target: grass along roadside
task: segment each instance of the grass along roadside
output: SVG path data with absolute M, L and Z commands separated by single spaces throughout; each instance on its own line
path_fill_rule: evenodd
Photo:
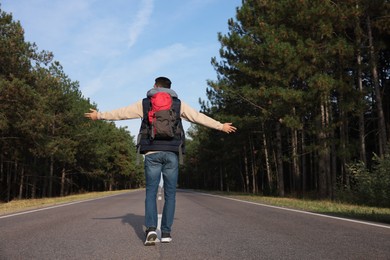
M 368 221 L 390 224 L 390 208 L 383 208 L 363 206 L 349 204 L 329 201 L 327 200 L 315 200 L 301 199 L 287 198 L 267 197 L 256 195 L 247 195 L 231 193 L 224 193 L 214 192 L 211 194 L 219 195 L 242 200 L 276 206 L 305 211 L 322 214 L 339 217 Z
M 67 203 L 97 198 L 109 196 L 128 192 L 136 190 L 121 190 L 117 191 L 94 192 L 72 195 L 61 197 L 46 198 L 34 199 L 12 200 L 11 202 L 5 203 L 0 203 L 0 215 L 10 214 L 28 210 L 31 210 L 51 206 Z

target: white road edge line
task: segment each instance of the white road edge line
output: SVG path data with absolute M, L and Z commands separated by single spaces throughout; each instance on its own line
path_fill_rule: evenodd
M 156 230 L 158 238 L 157 238 L 155 242 L 161 242 L 161 226 L 162 214 L 159 213 L 158 215 L 158 219 L 157 230 Z
M 373 226 L 383 228 L 390 229 L 390 226 L 378 224 L 362 221 L 345 218 L 338 217 L 315 213 L 299 210 L 292 209 L 276 206 L 253 202 L 243 200 L 216 195 L 199 192 L 193 192 L 198 193 L 203 195 L 225 199 L 239 202 L 266 207 L 278 209 L 288 211 L 317 216 L 327 218 L 345 221 L 355 223 Z
M 102 199 L 125 194 L 126 193 L 119 193 L 121 194 L 116 194 L 102 197 L 84 200 L 83 200 L 72 202 L 56 205 L 42 208 L 31 210 L 11 214 L 7 215 L 0 216 L 0 219 L 2 219 L 16 216 L 33 213 L 36 212 L 47 210 L 61 207 L 68 206 L 85 202 L 87 202 Z

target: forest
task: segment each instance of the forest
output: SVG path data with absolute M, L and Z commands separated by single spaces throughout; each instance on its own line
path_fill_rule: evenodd
M 137 188 L 143 185 L 143 168 L 134 164 L 136 157 L 134 139 L 125 128 L 117 128 L 113 123 L 100 121 L 93 123 L 84 118 L 83 114 L 96 105 L 83 97 L 77 81 L 72 81 L 64 72 L 60 62 L 54 60 L 53 52 L 39 51 L 37 45 L 24 41 L 24 31 L 20 23 L 13 20 L 12 15 L 0 10 L 0 200 L 8 202 L 14 199 L 62 196 L 89 191 L 99 191 L 119 189 Z
M 199 127 L 193 127 L 189 134 L 191 139 L 187 163 L 179 184 L 193 188 L 243 192 L 264 195 L 306 197 L 337 200 L 373 205 L 390 206 L 390 160 L 388 142 L 389 138 L 390 100 L 389 78 L 390 74 L 390 1 L 375 0 L 371 1 L 359 0 L 328 1 L 284 0 L 277 1 L 259 0 L 247 0 L 237 9 L 236 16 L 228 21 L 229 31 L 226 35 L 219 34 L 220 49 L 219 56 L 211 60 L 217 74 L 217 80 L 208 82 L 207 100 L 200 100 L 203 112 L 225 122 L 234 122 L 239 130 L 237 134 L 227 136 Z
M 228 135 L 193 124 L 187 135 L 185 163 L 180 170 L 178 187 L 184 188 L 241 192 L 271 196 L 328 199 L 370 205 L 390 207 L 390 151 L 388 146 L 390 122 L 390 13 L 389 0 L 279 0 L 243 0 L 241 6 L 237 7 L 235 17 L 227 20 L 228 34 L 215 33 L 221 45 L 218 57 L 211 57 L 211 63 L 217 73 L 217 80 L 208 80 L 207 100 L 199 100 L 202 112 L 222 122 L 233 122 L 239 132 Z M 136 164 L 135 140 L 125 128 L 118 128 L 110 122 L 91 122 L 82 117 L 83 113 L 96 106 L 80 92 L 78 82 L 69 79 L 50 51 L 39 51 L 37 45 L 25 41 L 22 25 L 0 9 L 0 200 L 7 201 L 17 198 L 33 198 L 59 196 L 80 192 L 143 187 L 143 167 Z

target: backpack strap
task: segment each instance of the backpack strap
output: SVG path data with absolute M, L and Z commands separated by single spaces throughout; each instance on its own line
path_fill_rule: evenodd
M 184 147 L 185 135 L 181 120 L 181 100 L 174 96 L 172 105 L 173 107 L 176 112 L 176 124 L 175 129 L 176 127 L 176 133 L 181 136 L 180 137 L 182 140 L 178 148 L 179 158 L 179 163 L 180 165 L 184 165 L 184 153 L 183 149 Z
M 151 103 L 150 98 L 144 98 L 142 101 L 143 112 L 143 116 L 141 124 L 140 131 L 137 138 L 137 142 L 136 149 L 137 147 L 136 154 L 136 165 L 139 165 L 140 157 L 141 156 L 140 153 L 141 146 L 140 141 L 141 143 L 142 136 L 148 135 L 148 127 L 143 127 L 144 124 L 148 124 L 148 113 L 151 107 Z

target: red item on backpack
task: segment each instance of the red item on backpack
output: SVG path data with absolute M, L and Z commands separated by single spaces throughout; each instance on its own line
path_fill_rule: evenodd
M 158 92 L 151 97 L 151 109 L 148 113 L 149 122 L 151 123 L 155 120 L 153 120 L 155 117 L 155 113 L 162 110 L 170 110 L 172 106 L 172 98 L 168 93 L 164 92 Z
M 175 113 L 172 108 L 172 97 L 168 93 L 164 92 L 158 92 L 151 97 L 151 107 L 148 113 L 148 119 L 150 123 L 151 127 L 151 139 L 170 139 L 174 137 L 175 133 Z

